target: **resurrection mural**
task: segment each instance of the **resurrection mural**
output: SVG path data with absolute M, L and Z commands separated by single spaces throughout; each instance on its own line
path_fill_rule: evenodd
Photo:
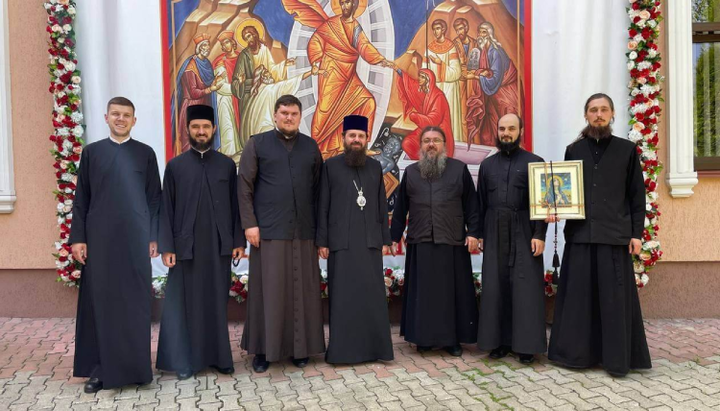
M 303 104 L 301 131 L 315 138 L 325 159 L 342 152 L 342 119 L 349 114 L 361 114 L 370 118 L 371 154 L 382 163 L 391 210 L 394 191 L 404 168 L 418 158 L 419 131 L 428 124 L 442 127 L 448 138 L 448 154 L 467 163 L 474 175 L 481 161 L 495 150 L 496 122 L 505 113 L 517 113 L 526 120 L 524 145 L 531 150 L 530 42 L 529 29 L 530 1 L 514 0 L 161 0 L 167 160 L 189 149 L 184 108 L 194 104 L 208 104 L 216 109 L 216 149 L 239 162 L 244 145 L 252 135 L 273 129 L 274 101 L 283 94 L 295 94 Z

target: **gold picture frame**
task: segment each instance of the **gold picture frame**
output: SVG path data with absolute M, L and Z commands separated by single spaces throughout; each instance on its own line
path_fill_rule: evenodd
M 583 178 L 583 163 L 581 159 L 574 161 L 563 161 L 548 163 L 528 163 L 530 215 L 531 220 L 544 220 L 549 214 L 556 214 L 563 219 L 585 219 L 584 189 Z M 548 192 L 548 188 L 552 186 L 553 191 Z

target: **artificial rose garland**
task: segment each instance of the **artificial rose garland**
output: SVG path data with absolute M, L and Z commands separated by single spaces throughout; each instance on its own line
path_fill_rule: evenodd
M 46 30 L 49 34 L 49 65 L 50 83 L 49 92 L 53 95 L 54 107 L 52 112 L 54 132 L 49 138 L 53 145 L 50 151 L 55 160 L 54 167 L 56 171 L 57 187 L 53 192 L 58 203 L 56 209 L 57 221 L 60 228 L 60 239 L 55 244 L 56 251 L 55 256 L 58 276 L 57 281 L 72 287 L 79 286 L 81 265 L 73 259 L 68 242 L 72 220 L 72 207 L 75 194 L 78 168 L 84 142 L 82 138 L 84 132 L 80 93 L 80 72 L 77 68 L 77 61 L 75 49 L 75 33 L 73 23 L 76 15 L 75 2 L 70 0 L 49 0 L 43 3 L 48 15 Z
M 628 85 L 630 92 L 630 122 L 631 128 L 627 138 L 636 143 L 642 166 L 646 192 L 646 209 L 641 254 L 633 259 L 637 287 L 641 288 L 647 284 L 649 279 L 647 273 L 655 265 L 662 255 L 657 235 L 659 229 L 658 219 L 661 214 L 658 208 L 657 197 L 658 176 L 662 169 L 657 153 L 658 147 L 658 119 L 660 115 L 661 89 L 660 84 L 664 78 L 660 75 L 661 59 L 657 44 L 659 36 L 659 24 L 662 20 L 660 0 L 629 0 L 631 5 L 627 10 L 630 21 L 627 59 L 631 79 Z

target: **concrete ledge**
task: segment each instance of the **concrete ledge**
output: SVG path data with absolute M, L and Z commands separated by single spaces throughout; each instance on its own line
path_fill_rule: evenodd
M 720 294 L 720 262 L 680 263 L 660 263 L 650 274 L 651 282 L 639 292 L 644 318 L 720 318 L 720 304 L 717 299 Z M 0 317 L 41 318 L 72 318 L 76 316 L 77 290 L 65 287 L 55 282 L 56 274 L 54 270 L 0 270 Z M 228 304 L 228 320 L 233 321 L 244 321 L 246 317 L 246 304 L 239 304 L 232 299 Z M 401 318 L 402 302 L 396 299 L 389 304 L 390 317 L 392 324 L 399 324 Z M 153 300 L 153 321 L 159 321 L 162 309 L 162 300 Z M 327 300 L 323 300 L 323 316 L 326 324 L 328 320 Z

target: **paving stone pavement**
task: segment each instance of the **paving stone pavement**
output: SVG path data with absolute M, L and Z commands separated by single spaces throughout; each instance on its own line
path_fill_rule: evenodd
M 32 319 L 0 318 L 0 410 L 94 410 L 98 409 L 119 410 L 345 410 L 360 409 L 429 410 L 720 410 L 720 319 L 648 320 L 645 324 L 653 362 L 653 370 L 633 372 L 623 379 L 614 379 L 600 369 L 576 371 L 555 366 L 544 357 L 531 366 L 523 366 L 512 356 L 496 362 L 472 346 L 466 346 L 462 357 L 453 357 L 441 350 L 420 354 L 399 336 L 397 327 L 393 328 L 395 360 L 354 366 L 331 366 L 325 363 L 322 356 L 313 357 L 307 367 L 299 370 L 289 362 L 273 363 L 267 373 L 257 374 L 252 371 L 251 360 L 239 347 L 243 324 L 230 323 L 230 333 L 236 372 L 229 376 L 206 371 L 184 381 L 178 381 L 173 373 L 156 372 L 152 383 L 145 386 L 132 385 L 91 395 L 82 392 L 84 379 L 72 378 L 74 319 Z M 153 351 L 156 347 L 158 326 L 153 324 Z

